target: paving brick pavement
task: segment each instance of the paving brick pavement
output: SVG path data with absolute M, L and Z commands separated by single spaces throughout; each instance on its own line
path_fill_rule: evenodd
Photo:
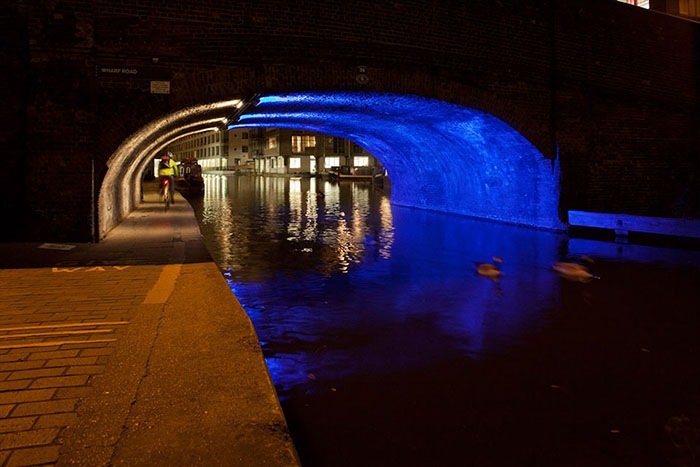
M 142 205 L 99 244 L 0 244 L 0 466 L 67 465 L 110 465 L 295 466 L 299 463 L 252 325 L 204 248 L 194 214 L 183 198 L 166 213 L 153 192 L 147 192 Z

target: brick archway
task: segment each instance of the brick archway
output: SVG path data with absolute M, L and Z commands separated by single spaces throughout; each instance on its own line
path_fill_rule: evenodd
M 99 238 L 104 238 L 106 234 L 129 214 L 139 202 L 141 194 L 140 180 L 144 171 L 155 156 L 171 142 L 183 136 L 197 132 L 208 131 L 222 127 L 228 119 L 243 103 L 239 98 L 205 105 L 190 107 L 154 120 L 141 128 L 125 140 L 110 157 L 107 163 L 108 169 L 100 187 L 98 200 Z
M 552 162 L 513 128 L 499 119 L 485 112 L 446 102 L 412 95 L 362 92 L 310 92 L 263 96 L 229 128 L 264 126 L 309 129 L 346 138 L 362 146 L 379 159 L 387 169 L 392 180 L 392 203 L 401 205 L 551 230 L 560 230 L 564 228 L 558 216 L 559 190 L 559 173 L 556 161 Z M 221 127 L 244 103 L 239 99 L 187 108 L 152 121 L 127 138 L 107 161 L 108 169 L 101 186 L 98 201 L 99 235 L 100 240 L 135 207 L 140 198 L 140 178 L 153 157 L 169 143 L 184 135 Z
M 501 120 L 485 112 L 437 100 L 410 95 L 361 92 L 315 92 L 282 94 L 262 97 L 256 106 L 239 117 L 239 121 L 229 127 L 278 127 L 308 129 L 346 138 L 362 146 L 381 161 L 387 169 L 392 182 L 392 203 L 401 205 L 550 230 L 564 230 L 563 224 L 558 217 L 559 197 L 559 173 L 557 161 L 551 161 L 513 128 Z

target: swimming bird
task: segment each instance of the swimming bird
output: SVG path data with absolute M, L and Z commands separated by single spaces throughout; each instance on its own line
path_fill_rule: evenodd
M 503 258 L 496 256 L 491 257 L 495 264 L 489 263 L 480 263 L 476 262 L 474 263 L 477 269 L 477 273 L 482 276 L 493 278 L 497 278 L 501 276 L 502 272 L 498 265 L 503 262 Z
M 600 277 L 593 275 L 586 266 L 577 263 L 565 262 L 555 262 L 552 266 L 553 269 L 563 277 L 573 281 L 588 282 L 592 279 L 600 279 Z

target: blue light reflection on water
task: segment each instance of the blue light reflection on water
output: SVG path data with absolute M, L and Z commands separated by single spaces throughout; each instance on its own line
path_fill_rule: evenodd
M 314 179 L 240 178 L 226 181 L 227 198 L 221 199 L 215 190 L 208 190 L 209 213 L 226 212 L 230 221 L 212 215 L 211 222 L 220 223 L 213 231 L 230 235 L 233 246 L 218 259 L 232 290 L 252 319 L 264 350 L 266 362 L 282 400 L 291 389 L 317 390 L 319 378 L 328 383 L 359 374 L 375 374 L 416 368 L 459 355 L 471 358 L 504 351 L 516 344 L 522 336 L 547 324 L 547 311 L 557 307 L 559 279 L 549 267 L 556 258 L 561 239 L 557 234 L 388 205 L 388 199 L 361 183 L 342 186 Z M 504 258 L 503 277 L 497 282 L 477 275 L 474 262 L 490 261 L 495 254 Z M 243 200 L 247 195 L 231 195 L 231 190 L 251 190 L 262 206 L 230 204 L 232 199 Z M 242 242 L 236 236 L 249 229 L 248 251 L 237 250 Z M 248 210 L 255 221 L 243 220 L 240 210 Z M 326 193 L 322 199 L 316 195 L 317 190 Z M 279 192 L 272 196 L 271 185 Z
M 700 252 L 565 238 L 556 234 L 393 206 L 385 196 L 360 183 L 332 183 L 306 178 L 207 176 L 205 197 L 193 203 L 206 243 L 254 325 L 304 465 L 367 465 L 366 459 L 375 459 L 377 465 L 449 465 L 466 451 L 492 465 L 590 465 L 621 466 L 662 465 L 673 446 L 664 428 L 670 417 L 697 412 L 698 355 Z M 602 278 L 590 283 L 569 282 L 553 273 L 552 261 L 593 256 L 592 270 Z M 489 261 L 494 254 L 504 257 L 502 280 L 497 283 L 476 274 L 472 261 Z
M 401 205 L 553 230 L 562 230 L 563 226 L 558 217 L 559 189 L 559 162 L 545 159 L 542 153 L 507 123 L 485 112 L 441 101 L 414 96 L 379 93 L 344 92 L 322 93 L 318 92 L 265 96 L 228 128 L 255 127 L 275 127 L 313 130 L 346 138 L 360 145 L 383 163 L 392 179 L 392 202 Z

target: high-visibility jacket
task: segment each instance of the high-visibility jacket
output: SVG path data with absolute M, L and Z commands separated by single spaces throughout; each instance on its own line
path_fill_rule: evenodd
M 178 170 L 177 165 L 174 160 L 170 159 L 160 161 L 158 173 L 159 177 L 178 176 Z

